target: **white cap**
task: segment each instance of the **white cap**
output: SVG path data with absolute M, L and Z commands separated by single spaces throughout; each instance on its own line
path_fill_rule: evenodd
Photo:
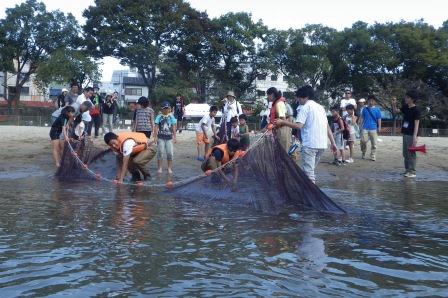
M 357 101 L 359 102 L 365 102 L 367 101 L 363 98 L 362 98 Z
M 65 88 L 63 88 L 61 92 L 64 93 L 62 92 L 67 92 L 69 91 Z

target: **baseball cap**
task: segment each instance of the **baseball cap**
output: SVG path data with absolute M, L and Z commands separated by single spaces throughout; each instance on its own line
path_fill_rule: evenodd
M 359 102 L 365 102 L 367 101 L 363 98 L 362 98 L 357 101 Z
M 171 107 L 170 103 L 168 101 L 164 101 L 161 106 L 162 109 L 169 108 Z
M 64 93 L 62 92 L 67 92 L 69 91 L 65 88 L 63 88 L 61 92 Z

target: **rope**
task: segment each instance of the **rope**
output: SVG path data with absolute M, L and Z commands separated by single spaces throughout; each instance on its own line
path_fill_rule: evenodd
M 142 186 L 156 190 L 161 190 L 178 188 L 185 185 L 189 184 L 198 180 L 209 176 L 237 162 L 238 158 L 236 158 L 223 165 L 222 165 L 214 170 L 208 171 L 202 174 L 186 179 L 174 182 L 174 183 L 170 180 L 165 184 L 145 184 L 142 182 L 132 183 L 134 182 L 125 182 L 119 183 L 123 185 L 138 186 Z M 76 161 L 81 167 L 84 170 L 98 181 L 102 181 L 117 184 L 117 181 L 113 179 L 109 179 L 93 171 L 81 160 L 69 141 L 67 139 L 66 142 L 68 144 L 71 154 L 75 159 Z M 246 150 L 246 154 L 258 146 L 263 138 L 272 130 L 267 130 Z

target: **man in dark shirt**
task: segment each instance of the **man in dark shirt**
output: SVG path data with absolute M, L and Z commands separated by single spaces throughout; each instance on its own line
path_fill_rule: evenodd
M 392 106 L 394 114 L 401 112 L 403 115 L 402 131 L 403 137 L 403 154 L 405 167 L 406 171 L 405 170 L 404 176 L 410 178 L 416 178 L 416 152 L 410 152 L 408 147 L 415 147 L 417 144 L 420 116 L 420 112 L 418 108 L 415 103 L 419 97 L 418 91 L 414 90 L 409 90 L 405 96 L 404 103 L 400 109 L 398 109 L 396 103 L 396 99 L 392 99 Z

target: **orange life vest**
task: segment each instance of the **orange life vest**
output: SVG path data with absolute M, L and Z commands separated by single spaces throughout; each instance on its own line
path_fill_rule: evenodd
M 147 148 L 148 139 L 144 133 L 130 132 L 123 132 L 118 134 L 118 138 L 117 139 L 119 144 L 120 152 L 121 153 L 123 153 L 123 145 L 126 140 L 132 139 L 136 143 L 133 148 L 131 155 L 133 155 L 137 154 L 141 152 Z
M 276 115 L 277 105 L 279 102 L 283 102 L 285 103 L 286 101 L 284 97 L 282 97 L 274 101 L 270 111 L 270 119 L 269 117 L 270 123 L 274 123 L 276 118 Z
M 223 144 L 212 147 L 206 155 L 206 158 L 210 157 L 211 154 L 214 149 L 218 149 L 223 152 L 223 156 L 221 161 L 221 165 L 223 165 L 227 163 L 231 160 L 235 159 L 241 156 L 242 156 L 244 151 L 238 150 L 235 153 L 231 159 L 230 158 L 229 151 L 227 147 L 227 144 Z

